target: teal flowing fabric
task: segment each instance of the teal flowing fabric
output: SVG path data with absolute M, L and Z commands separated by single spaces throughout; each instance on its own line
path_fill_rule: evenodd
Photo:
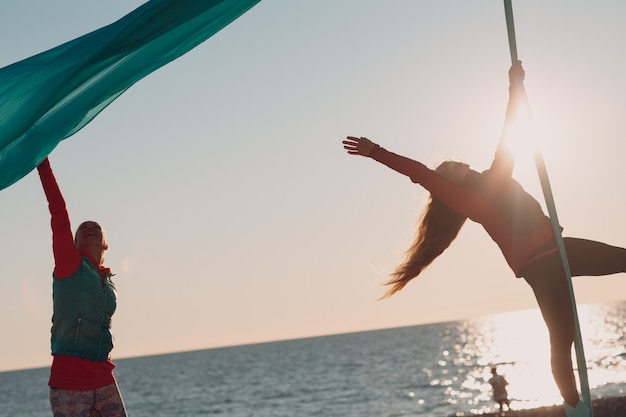
M 132 85 L 147 75 L 189 51 L 229 24 L 261 0 L 151 0 L 116 22 L 49 50 L 0 69 L 0 190 L 8 187 L 30 172 L 64 139 L 76 133 Z

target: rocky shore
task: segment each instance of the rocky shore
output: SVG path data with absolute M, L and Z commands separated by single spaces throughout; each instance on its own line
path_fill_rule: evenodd
M 592 401 L 594 417 L 626 417 L 626 397 L 616 397 L 614 398 L 608 398 L 596 399 Z M 502 415 L 509 417 L 566 417 L 566 416 L 563 406 L 552 406 L 550 407 L 543 407 L 535 409 L 521 410 L 513 410 L 505 413 Z M 489 413 L 480 415 L 486 417 L 499 417 L 499 413 Z

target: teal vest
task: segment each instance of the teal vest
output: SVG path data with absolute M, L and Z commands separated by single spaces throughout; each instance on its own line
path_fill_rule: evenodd
M 53 278 L 53 313 L 51 335 L 52 354 L 59 354 L 77 356 L 94 361 L 106 361 L 113 347 L 111 331 L 111 318 L 116 308 L 116 295 L 114 287 L 109 277 L 102 279 L 98 268 L 84 256 L 77 271 L 69 277 L 60 279 Z

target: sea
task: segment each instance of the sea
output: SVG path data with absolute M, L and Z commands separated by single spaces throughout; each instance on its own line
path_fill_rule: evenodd
M 512 409 L 522 409 L 562 403 L 550 374 L 547 333 L 538 310 L 525 310 L 483 317 L 478 319 L 412 326 L 142 357 L 117 359 L 116 375 L 130 417 L 335 417 L 466 416 L 496 411 L 488 381 L 492 365 L 507 378 Z M 578 306 L 587 372 L 592 398 L 623 396 L 626 389 L 626 302 L 610 304 Z M 47 382 L 49 368 L 36 368 L 0 373 L 0 417 L 50 417 Z

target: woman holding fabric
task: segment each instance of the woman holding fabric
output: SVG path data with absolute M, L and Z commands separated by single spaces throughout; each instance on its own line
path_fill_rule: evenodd
M 575 331 L 571 301 L 563 266 L 559 256 L 550 219 L 544 214 L 538 202 L 511 177 L 514 161 L 501 143 L 490 168 L 482 172 L 473 171 L 467 164 L 451 161 L 442 162 L 434 171 L 420 163 L 388 151 L 364 137 L 349 136 L 342 142 L 349 154 L 369 157 L 410 178 L 412 182 L 420 184 L 430 192 L 430 200 L 421 217 L 415 241 L 407 252 L 405 261 L 392 273 L 386 297 L 400 290 L 412 279 L 416 277 L 452 243 L 467 218 L 480 223 L 500 248 L 507 262 L 517 277 L 523 277 L 531 287 L 549 331 L 552 373 L 565 403 L 566 412 L 569 417 L 590 415 L 589 406 L 579 398 L 571 358 L 571 352 Z M 564 238 L 572 276 L 598 276 L 626 272 L 626 249 L 584 239 Z M 524 72 L 519 61 L 509 70 L 510 92 L 506 123 L 510 123 L 525 94 L 523 84 Z
M 49 206 L 52 230 L 52 246 L 55 263 L 53 275 L 53 314 L 51 336 L 51 344 L 53 359 L 49 381 L 51 408 L 55 417 L 79 417 L 90 416 L 113 417 L 126 417 L 127 413 L 113 373 L 114 365 L 109 356 L 113 346 L 110 329 L 111 319 L 116 307 L 116 295 L 110 270 L 104 267 L 104 254 L 108 247 L 104 232 L 98 223 L 91 221 L 82 223 L 73 237 L 64 199 L 57 184 L 47 157 L 37 168 Z

